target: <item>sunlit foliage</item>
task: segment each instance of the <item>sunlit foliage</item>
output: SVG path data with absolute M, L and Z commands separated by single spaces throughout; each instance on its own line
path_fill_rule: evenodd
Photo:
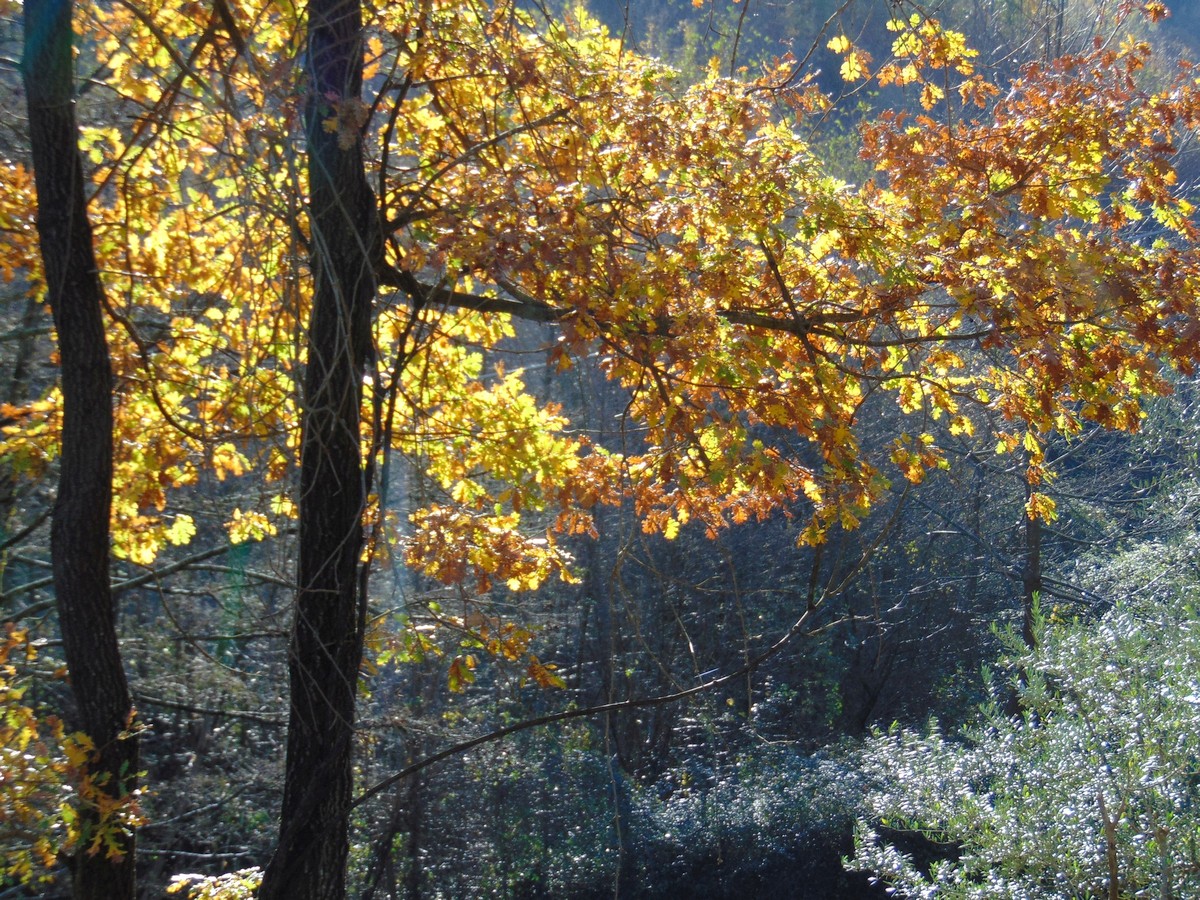
M 1097 623 L 1042 623 L 1041 646 L 1030 654 L 1015 644 L 1003 664 L 1010 677 L 991 679 L 992 700 L 977 723 L 960 735 L 949 738 L 935 727 L 923 734 L 899 729 L 871 740 L 862 755 L 866 771 L 877 783 L 868 800 L 870 818 L 860 823 L 855 867 L 869 870 L 907 896 L 1018 898 L 1038 896 L 1190 896 L 1200 888 L 1196 835 L 1200 825 L 1200 771 L 1194 749 L 1200 739 L 1200 699 L 1196 690 L 1195 664 L 1200 655 L 1200 619 L 1192 599 L 1161 597 L 1119 606 Z M 1005 713 L 1011 691 L 1020 693 L 1021 715 L 1012 718 Z M 1194 541 L 1170 554 L 1194 559 Z M 925 839 L 914 852 L 913 831 Z
M 781 66 L 748 83 L 710 75 L 689 88 L 663 62 L 637 57 L 584 16 L 542 23 L 505 4 L 388 4 L 365 32 L 369 95 L 356 110 L 330 108 L 326 127 L 363 140 L 374 174 L 387 239 L 378 312 L 367 449 L 390 446 L 423 459 L 447 496 L 400 531 L 411 562 L 437 578 L 535 586 L 567 563 L 527 511 L 547 510 L 559 530 L 588 531 L 588 507 L 630 495 L 649 530 L 671 533 L 694 519 L 710 530 L 798 505 L 810 511 L 806 541 L 862 518 L 890 480 L 855 438 L 856 414 L 868 393 L 892 389 L 914 426 L 896 438 L 890 461 L 911 481 L 943 459 L 920 420 L 947 416 L 964 433 L 982 416 L 996 423 L 1002 452 L 1024 446 L 1036 486 L 1045 434 L 1090 421 L 1136 429 L 1141 397 L 1163 390 L 1160 361 L 1190 367 L 1197 352 L 1193 207 L 1180 192 L 1171 156 L 1200 109 L 1191 70 L 1162 91 L 1138 83 L 1151 49 L 1133 40 L 1030 68 L 1004 91 L 980 74 L 962 37 L 919 15 L 893 20 L 893 57 L 877 68 L 842 35 L 829 42 L 851 65 L 847 78 L 921 86 L 921 111 L 886 113 L 864 128 L 863 153 L 878 177 L 856 187 L 828 177 L 799 133 L 807 116 L 831 102 Z M 296 447 L 294 381 L 305 300 L 303 174 L 295 162 L 297 17 L 285 6 L 232 5 L 232 23 L 213 12 L 193 21 L 169 8 L 90 8 L 79 26 L 109 71 L 102 108 L 134 111 L 133 128 L 93 124 L 86 129 L 102 268 L 108 281 L 120 394 L 115 549 L 142 564 L 196 533 L 190 513 L 169 507 L 171 490 L 195 483 L 201 470 L 277 483 L 289 472 Z M 629 413 L 645 430 L 623 456 L 601 452 L 524 394 L 519 372 L 489 372 L 467 345 L 493 346 L 511 332 L 500 318 L 430 308 L 504 309 L 558 321 L 563 338 L 549 358 L 560 369 L 598 346 L 606 371 L 632 391 Z M 52 394 L 7 429 L 6 450 L 35 470 L 55 455 L 57 407 Z M 25 226 L 4 232 L 10 269 L 38 275 L 30 244 L 28 173 L 17 163 L 7 169 L 4 216 Z M 292 506 L 279 502 L 229 518 L 234 539 L 266 537 Z M 1029 513 L 1049 517 L 1054 506 L 1035 490 Z M 474 562 L 452 549 L 468 533 L 477 548 Z M 791 434 L 788 440 L 765 440 L 761 425 Z
M 142 823 L 137 796 L 111 797 L 99 775 L 88 771 L 95 747 L 86 734 L 65 732 L 62 720 L 26 703 L 33 668 L 39 656 L 36 644 L 30 641 L 27 633 L 9 624 L 0 643 L 0 866 L 0 886 L 50 880 L 58 864 L 58 856 L 81 844 L 92 854 L 120 855 L 120 836 Z M 95 811 L 96 824 L 85 831 L 77 810 L 88 805 Z

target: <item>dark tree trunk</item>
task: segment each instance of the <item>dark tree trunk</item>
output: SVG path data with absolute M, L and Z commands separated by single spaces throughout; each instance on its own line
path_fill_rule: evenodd
M 1041 550 L 1042 538 L 1042 524 L 1040 519 L 1026 515 L 1023 519 L 1024 558 L 1020 574 L 1022 585 L 1022 639 L 1026 647 L 1031 650 L 1037 647 L 1035 611 L 1043 587 Z M 1021 700 L 1027 681 L 1025 669 L 1021 667 L 1018 671 L 1018 680 L 1010 697 L 1006 711 L 1009 716 L 1018 716 L 1022 714 Z M 1027 503 L 1033 490 L 1027 484 L 1025 490 Z
M 1035 610 L 1043 587 L 1041 550 L 1042 538 L 1042 523 L 1040 519 L 1026 515 L 1024 522 L 1024 536 L 1025 548 L 1024 559 L 1021 575 L 1023 592 L 1022 601 L 1022 637 L 1026 646 L 1031 649 L 1036 648 L 1037 640 L 1035 622 Z M 1026 495 L 1027 501 L 1031 491 L 1027 486 Z
M 284 793 L 279 844 L 265 874 L 260 896 L 265 900 L 340 900 L 345 894 L 356 687 L 361 653 L 365 600 L 359 578 L 366 491 L 360 437 L 362 378 L 370 341 L 371 305 L 376 286 L 373 265 L 380 251 L 375 199 L 367 183 L 357 129 L 362 77 L 361 12 L 358 0 L 312 0 L 309 5 L 309 96 L 306 111 L 310 187 L 311 263 L 315 281 L 304 386 L 299 514 L 299 577 L 289 663 L 291 698 Z M 333 117 L 348 126 L 331 133 L 322 124 Z
M 132 708 L 116 635 L 116 613 L 109 581 L 109 533 L 113 442 L 112 376 L 102 315 L 102 293 L 85 206 L 84 179 L 74 110 L 72 44 L 72 3 L 68 0 L 26 0 L 23 73 L 28 104 L 32 154 L 38 199 L 38 228 L 49 298 L 59 344 L 63 405 L 60 479 L 51 532 L 51 557 L 60 624 L 80 728 L 93 740 L 97 749 L 88 771 L 97 790 L 114 797 L 126 797 L 136 786 L 138 742 L 129 732 Z M 134 837 L 117 836 L 123 856 L 111 860 L 104 851 L 87 854 L 89 832 L 101 825 L 85 796 L 79 819 L 84 832 L 74 863 L 73 879 L 75 900 L 117 900 L 134 897 Z

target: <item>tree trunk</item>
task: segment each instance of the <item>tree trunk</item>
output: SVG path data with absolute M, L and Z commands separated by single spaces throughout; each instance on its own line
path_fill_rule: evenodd
M 1023 593 L 1022 602 L 1022 638 L 1028 649 L 1035 649 L 1037 642 L 1035 612 L 1043 588 L 1041 551 L 1042 539 L 1042 523 L 1040 519 L 1026 515 L 1023 522 L 1024 528 L 1025 554 L 1021 573 Z M 1026 490 L 1027 501 L 1031 490 L 1027 485 Z
M 299 577 L 289 662 L 291 696 L 284 793 L 279 844 L 265 874 L 260 896 L 264 900 L 340 900 L 345 894 L 345 868 L 349 844 L 348 813 L 352 790 L 352 757 L 356 691 L 365 609 L 359 577 L 366 492 L 360 436 L 362 377 L 370 340 L 371 306 L 376 286 L 373 268 L 380 246 L 375 199 L 366 181 L 358 130 L 362 73 L 361 12 L 358 0 L 312 0 L 309 5 L 308 63 L 310 71 L 306 121 L 310 183 L 311 263 L 315 281 L 304 386 L 299 512 Z M 323 123 L 333 117 L 345 127 L 328 131 Z
M 60 477 L 51 530 L 51 557 L 60 624 L 79 726 L 97 746 L 88 773 L 98 794 L 126 798 L 136 787 L 139 742 L 128 733 L 133 713 L 116 634 L 116 612 L 109 582 L 109 535 L 113 440 L 112 375 L 102 315 L 103 298 L 85 206 L 84 179 L 74 110 L 72 44 L 72 3 L 68 0 L 26 0 L 23 73 L 28 105 L 32 154 L 38 199 L 38 228 L 48 293 L 58 338 L 63 404 Z M 74 862 L 73 879 L 75 900 L 120 900 L 134 897 L 134 835 L 114 833 L 118 854 L 112 859 L 104 850 L 88 855 L 88 844 L 97 827 L 113 827 L 101 821 L 84 795 L 79 819 L 83 834 Z
M 1041 550 L 1042 538 L 1042 524 L 1040 519 L 1024 514 L 1023 520 L 1024 557 L 1020 574 L 1022 585 L 1022 641 L 1029 650 L 1035 649 L 1037 645 L 1035 613 L 1043 586 Z M 1018 681 L 1009 699 L 1006 712 L 1010 717 L 1022 715 L 1021 699 L 1027 679 L 1024 667 L 1018 669 Z M 1027 503 L 1033 489 L 1026 484 L 1025 493 Z

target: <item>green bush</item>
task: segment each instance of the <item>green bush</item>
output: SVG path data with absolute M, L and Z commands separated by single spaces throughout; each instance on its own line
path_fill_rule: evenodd
M 1108 897 L 1114 880 L 1121 896 L 1200 897 L 1200 682 L 1200 615 L 1194 603 L 1168 590 L 1156 600 L 1122 602 L 1094 623 L 1041 623 L 1039 649 L 1029 653 L 1009 636 L 1008 681 L 988 676 L 990 698 L 977 725 L 950 739 L 934 725 L 921 734 L 897 729 L 869 740 L 862 754 L 863 771 L 876 785 L 867 798 L 868 817 L 858 822 L 852 868 L 869 871 L 903 896 L 965 898 Z M 1013 690 L 1019 694 L 1020 716 L 1004 714 Z M 1158 564 L 1167 564 L 1167 549 L 1158 547 Z M 1190 559 L 1194 553 L 1186 546 L 1175 551 Z
M 812 757 L 786 745 L 762 746 L 719 764 L 682 766 L 668 773 L 655 789 L 636 792 L 631 805 L 628 852 L 638 888 L 632 895 L 646 897 L 710 897 L 780 896 L 833 898 L 873 896 L 864 881 L 840 870 L 837 861 L 849 848 L 850 830 L 863 786 L 861 780 L 839 760 L 822 752 Z

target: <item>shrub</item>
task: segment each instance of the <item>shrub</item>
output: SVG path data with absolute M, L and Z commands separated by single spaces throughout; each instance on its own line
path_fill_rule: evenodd
M 1039 624 L 1039 648 L 1029 653 L 1009 634 L 1005 681 L 988 676 L 990 698 L 976 725 L 951 738 L 934 726 L 921 733 L 896 729 L 869 740 L 862 754 L 863 771 L 875 783 L 867 798 L 868 816 L 856 825 L 856 853 L 848 866 L 869 871 L 903 896 L 963 898 L 1106 897 L 1114 884 L 1120 896 L 1200 897 L 1200 756 L 1200 687 L 1195 676 L 1200 653 L 1200 615 L 1192 602 L 1170 593 L 1155 600 L 1121 602 L 1095 623 Z M 1009 717 L 1004 711 L 1013 690 L 1019 694 L 1021 714 Z M 906 835 L 920 837 L 920 853 L 904 845 Z

